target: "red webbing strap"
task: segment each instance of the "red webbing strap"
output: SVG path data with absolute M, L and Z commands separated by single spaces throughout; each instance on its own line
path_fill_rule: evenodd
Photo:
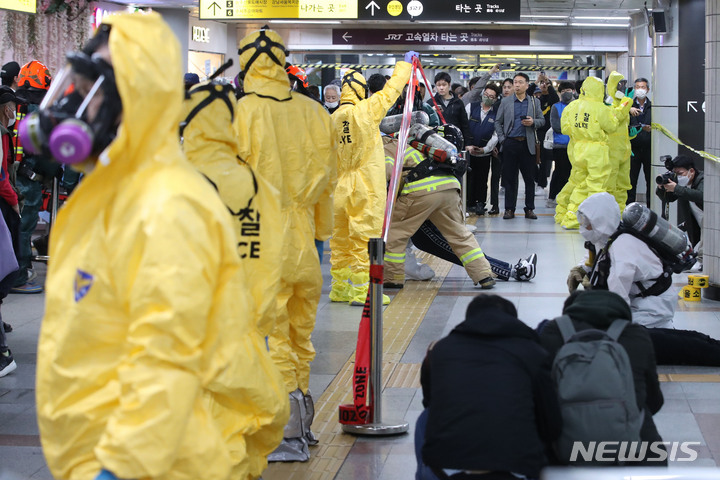
M 339 423 L 344 424 L 368 424 L 372 416 L 373 404 L 368 405 L 369 393 L 370 358 L 371 353 L 370 322 L 371 302 L 369 289 L 363 310 L 357 338 L 355 359 L 353 375 L 353 404 L 339 405 Z M 408 137 L 415 89 L 414 80 L 420 62 L 416 57 L 413 62 L 409 84 L 409 91 L 406 97 L 394 166 L 389 186 L 382 233 L 383 239 L 386 242 L 392 212 L 401 175 L 405 152 L 408 142 Z M 370 282 L 383 284 L 383 265 L 370 265 Z
M 444 125 L 448 122 L 446 122 L 442 113 L 442 109 L 437 102 L 435 98 L 435 96 L 431 95 L 431 98 L 436 108 L 436 111 L 438 114 L 442 125 Z M 421 66 L 419 66 L 419 70 L 426 85 L 430 85 L 424 73 L 424 71 Z
M 408 143 L 409 130 L 411 121 L 413 102 L 416 86 L 414 81 L 420 64 L 417 56 L 413 61 L 408 91 L 406 96 L 401 126 L 398 136 L 398 145 L 395 157 L 394 165 L 387 194 L 385 212 L 382 233 L 383 242 L 387 243 L 388 234 L 389 230 L 392 212 L 397 194 L 403 167 L 405 153 Z

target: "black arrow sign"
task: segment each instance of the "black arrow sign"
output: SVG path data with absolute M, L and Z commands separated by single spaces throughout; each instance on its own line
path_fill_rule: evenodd
M 220 5 L 215 2 L 213 2 L 208 6 L 208 10 L 212 8 L 213 10 L 212 14 L 215 15 L 216 13 L 216 8 L 220 8 L 222 9 L 222 7 L 220 7 Z

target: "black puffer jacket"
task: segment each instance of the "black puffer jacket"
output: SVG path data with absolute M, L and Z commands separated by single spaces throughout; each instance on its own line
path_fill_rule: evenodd
M 469 122 L 464 102 L 453 94 L 453 98 L 451 98 L 446 106 L 444 106 L 444 102 L 438 93 L 434 96 L 439 106 L 442 110 L 442 114 L 446 123 L 454 125 L 460 129 L 464 137 L 466 143 L 469 136 Z M 431 99 L 426 102 L 429 106 L 435 106 Z
M 548 444 L 560 434 L 560 413 L 550 375 L 549 354 L 539 345 L 536 333 L 515 317 L 496 309 L 484 309 L 479 312 L 469 312 L 466 320 L 435 345 L 426 358 L 422 380 L 424 399 L 429 410 L 425 442 L 422 452 L 425 464 L 437 468 L 515 472 L 537 478 L 541 469 L 547 462 L 545 454 Z
M 633 322 L 625 328 L 617 342 L 626 349 L 632 369 L 638 407 L 645 410 L 645 419 L 641 433 L 642 439 L 648 441 L 661 441 L 651 416 L 659 411 L 664 401 L 659 384 L 653 345 L 647 328 Z M 595 290 L 581 294 L 563 312 L 570 317 L 576 330 L 593 329 L 606 330 L 615 319 L 623 319 L 632 320 L 632 313 L 627 303 L 618 295 L 610 291 Z M 556 323 L 553 319 L 543 327 L 540 333 L 540 342 L 554 358 L 564 341 Z

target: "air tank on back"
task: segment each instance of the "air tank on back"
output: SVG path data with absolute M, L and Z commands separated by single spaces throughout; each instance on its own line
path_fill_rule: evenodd
M 411 126 L 409 135 L 418 141 L 427 145 L 433 147 L 443 150 L 447 153 L 448 157 L 458 157 L 458 151 L 454 144 L 444 138 L 425 125 L 415 124 Z
M 622 218 L 623 224 L 628 227 L 640 232 L 651 239 L 654 243 L 673 255 L 682 256 L 688 249 L 688 241 L 685 233 L 680 230 L 642 204 L 636 202 L 627 205 L 623 213 Z
M 385 117 L 380 124 L 380 132 L 387 134 L 392 134 L 400 131 L 403 114 L 398 114 Z M 423 111 L 413 111 L 411 117 L 411 125 L 418 124 L 429 125 L 429 117 L 427 113 Z

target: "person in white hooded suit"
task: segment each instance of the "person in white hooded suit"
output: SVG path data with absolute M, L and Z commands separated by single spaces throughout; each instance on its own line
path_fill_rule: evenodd
M 640 285 L 645 289 L 649 289 L 663 273 L 663 263 L 644 241 L 628 233 L 619 234 L 608 246 L 609 239 L 618 229 L 621 219 L 620 211 L 617 203 L 612 195 L 602 192 L 590 196 L 579 206 L 577 214 L 580 232 L 584 239 L 593 245 L 596 256 L 591 253 L 588 260 L 608 259 L 601 268 L 601 261 L 587 261 L 573 268 L 568 278 L 569 291 L 574 291 L 587 275 L 593 288 L 605 288 L 621 296 L 631 307 L 634 322 L 650 328 L 673 328 L 673 320 L 677 298 L 676 291 L 671 285 L 661 293 L 657 295 L 642 296 Z

